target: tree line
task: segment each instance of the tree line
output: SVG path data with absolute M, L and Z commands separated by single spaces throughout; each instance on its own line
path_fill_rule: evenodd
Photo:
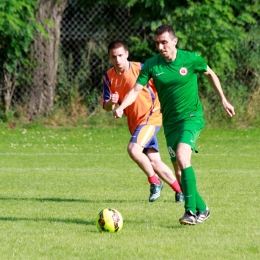
M 229 100 L 240 110 L 243 120 L 255 120 L 260 112 L 258 107 L 260 88 L 259 76 L 260 66 L 260 50 L 259 46 L 260 38 L 260 5 L 259 0 L 252 1 L 232 0 L 197 0 L 193 1 L 147 0 L 105 1 L 99 0 L 94 3 L 106 7 L 106 12 L 112 12 L 116 10 L 127 10 L 130 27 L 141 30 L 141 35 L 131 34 L 125 40 L 129 47 L 131 60 L 144 61 L 156 53 L 153 38 L 153 32 L 155 28 L 163 23 L 169 24 L 174 28 L 179 39 L 178 48 L 199 52 L 217 73 L 221 80 L 222 86 Z M 37 116 L 51 115 L 55 106 L 64 106 L 66 98 L 60 93 L 65 93 L 60 76 L 63 69 L 59 58 L 61 54 L 61 42 L 60 37 L 63 14 L 69 4 L 74 3 L 72 12 L 80 11 L 84 13 L 93 5 L 93 1 L 87 0 L 34 0 L 30 1 L 22 0 L 0 0 L 0 62 L 1 66 L 0 75 L 0 121 L 10 111 L 14 111 L 16 107 L 15 93 L 23 93 L 24 84 L 31 87 L 27 95 L 20 95 L 19 99 L 25 104 L 28 120 L 34 120 Z M 204 105 L 209 112 L 208 117 L 222 119 L 222 113 L 216 105 L 216 97 L 208 83 L 200 79 L 200 94 Z M 99 92 L 102 84 L 91 86 L 90 93 L 86 100 L 90 100 L 91 93 Z M 98 19 L 98 23 L 103 32 L 109 25 L 106 20 Z M 89 80 L 89 74 L 84 74 L 81 81 L 88 81 L 88 86 L 94 79 Z M 102 77 L 101 72 L 95 76 L 100 83 Z M 102 55 L 106 58 L 106 49 Z M 103 45 L 107 44 L 106 37 Z M 94 102 L 98 107 L 99 102 Z M 120 26 L 116 29 L 120 30 Z

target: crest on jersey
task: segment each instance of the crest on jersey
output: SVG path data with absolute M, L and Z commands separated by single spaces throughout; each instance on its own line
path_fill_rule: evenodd
M 183 67 L 179 70 L 180 75 L 185 76 L 188 72 L 187 68 Z

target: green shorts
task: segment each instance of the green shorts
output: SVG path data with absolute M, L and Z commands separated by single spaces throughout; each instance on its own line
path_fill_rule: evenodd
M 190 145 L 192 150 L 196 152 L 197 153 L 198 151 L 196 147 L 196 142 L 199 136 L 200 132 L 204 126 L 205 124 L 204 119 L 201 117 L 194 117 L 183 120 L 177 124 L 177 126 L 170 131 L 169 132 L 167 128 L 167 135 L 165 135 L 168 151 L 172 162 L 176 162 L 176 153 L 177 147 L 179 143 L 184 143 Z

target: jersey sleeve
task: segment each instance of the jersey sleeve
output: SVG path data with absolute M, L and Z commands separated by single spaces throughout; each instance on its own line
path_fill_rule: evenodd
M 111 96 L 111 90 L 110 88 L 111 84 L 107 73 L 105 73 L 103 77 L 103 87 L 102 102 L 102 107 L 104 107 L 104 104 L 110 100 Z
M 149 70 L 149 66 L 148 66 L 147 62 L 145 62 L 141 69 L 140 73 L 136 81 L 139 84 L 143 86 L 145 86 L 151 77 L 150 74 Z
M 194 68 L 196 72 L 201 72 L 199 73 L 207 72 L 207 66 L 208 66 L 204 59 L 198 54 L 196 53 L 194 53 L 194 55 L 195 63 L 194 61 L 195 66 Z

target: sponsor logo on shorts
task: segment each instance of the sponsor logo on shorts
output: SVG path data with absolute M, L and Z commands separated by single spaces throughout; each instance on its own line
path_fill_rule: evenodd
M 179 70 L 180 75 L 185 76 L 188 72 L 187 68 L 183 67 Z
M 170 157 L 176 157 L 175 151 L 171 148 L 173 147 L 171 147 L 169 145 L 168 150 Z

